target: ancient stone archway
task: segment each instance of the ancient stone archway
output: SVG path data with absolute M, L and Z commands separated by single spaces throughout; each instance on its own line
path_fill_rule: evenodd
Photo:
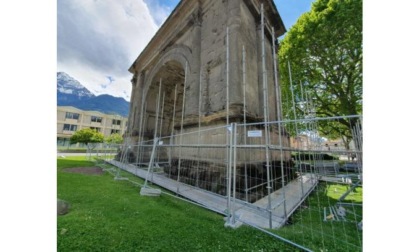
M 180 133 L 181 126 L 190 131 L 197 130 L 201 122 L 205 122 L 207 127 L 222 125 L 232 122 L 242 122 L 246 117 L 247 122 L 273 121 L 277 119 L 276 107 L 273 62 L 273 50 L 277 51 L 276 44 L 272 45 L 272 37 L 277 38 L 285 32 L 285 27 L 272 0 L 251 0 L 247 1 L 237 0 L 222 1 L 200 0 L 182 0 L 128 70 L 133 74 L 131 103 L 128 129 L 129 143 L 135 144 L 141 141 L 153 138 L 153 134 L 165 136 L 171 133 L 171 128 L 175 128 L 175 134 Z M 156 102 L 160 100 L 164 110 L 156 117 Z M 162 92 L 158 99 L 159 81 L 162 80 Z M 174 91 L 177 86 L 177 101 L 174 109 Z M 261 9 L 265 17 L 264 24 L 261 24 Z M 268 112 L 264 111 L 264 101 L 268 104 Z M 176 114 L 175 119 L 170 118 L 175 108 Z M 247 81 L 246 88 L 242 80 L 244 75 Z M 274 130 L 272 135 L 274 138 L 279 131 Z M 182 113 L 184 117 L 182 125 L 180 119 Z M 158 118 L 160 127 L 155 127 Z M 246 52 L 246 63 L 242 62 Z M 185 107 L 181 106 L 185 97 Z M 265 80 L 267 88 L 262 87 Z
M 285 28 L 273 0 L 254 0 L 246 1 L 236 0 L 222 1 L 200 0 L 182 0 L 158 31 L 154 37 L 128 70 L 133 73 L 133 83 L 128 132 L 135 138 L 131 140 L 136 141 L 136 136 L 140 135 L 140 118 L 144 94 L 148 97 L 149 89 L 155 85 L 158 77 L 166 67 L 173 68 L 173 62 L 177 62 L 176 71 L 187 73 L 186 80 L 186 91 L 185 124 L 193 127 L 197 125 L 199 113 L 204 117 L 212 116 L 214 123 L 224 122 L 228 112 L 234 116 L 243 114 L 246 109 L 247 118 L 253 121 L 263 121 L 263 73 L 266 73 L 268 88 L 268 101 L 269 107 L 275 108 L 274 75 L 272 67 L 262 68 L 262 35 L 262 29 L 265 36 L 265 60 L 267 66 L 272 66 L 273 59 L 272 35 L 277 38 L 285 32 Z M 276 109 L 271 109 L 268 114 L 268 120 L 276 120 Z M 264 7 L 265 23 L 261 26 L 260 19 L 261 15 L 260 7 L 262 3 Z M 248 86 L 243 89 L 242 76 L 245 71 Z M 246 52 L 247 62 L 243 69 L 242 58 L 242 51 Z M 199 82 L 203 86 L 199 94 Z M 229 49 L 227 45 L 227 36 L 229 36 Z M 165 84 L 170 86 L 174 89 L 175 84 Z M 150 106 L 150 98 L 145 106 Z M 243 103 L 245 97 L 248 104 Z M 229 53 L 229 62 L 226 61 Z M 227 74 L 227 65 L 230 69 Z
M 275 71 L 277 45 L 274 39 L 285 33 L 285 28 L 272 0 L 229 0 L 223 1 L 201 0 L 182 0 L 128 70 L 133 74 L 131 103 L 125 150 L 129 151 L 133 160 L 128 161 L 143 167 L 158 169 L 170 178 L 224 195 L 228 192 L 229 171 L 233 167 L 237 175 L 238 193 L 252 201 L 263 195 L 269 194 L 271 189 L 262 185 L 273 178 L 274 189 L 280 188 L 279 178 L 294 179 L 290 152 L 283 152 L 271 147 L 271 143 L 283 142 L 278 145 L 289 147 L 288 134 L 279 124 L 267 126 L 269 121 L 280 120 L 280 110 L 276 102 Z M 242 122 L 255 122 L 259 125 L 243 125 L 238 130 L 235 126 Z M 233 151 L 231 147 L 239 145 L 243 147 Z M 289 170 L 283 172 L 283 166 Z M 156 136 L 158 141 L 152 141 Z
M 146 139 L 152 139 L 152 136 L 155 132 L 158 137 L 171 135 L 173 124 L 179 124 L 182 112 L 183 90 L 185 79 L 185 74 L 189 70 L 184 71 L 185 64 L 183 67 L 177 60 L 168 60 L 157 68 L 152 78 L 146 83 L 145 94 L 145 112 L 142 114 L 145 119 L 144 131 Z M 155 128 L 156 120 L 156 104 L 159 103 L 158 120 L 158 129 Z M 160 97 L 158 97 L 159 91 L 160 86 Z
M 171 125 L 175 123 L 179 124 L 182 109 L 183 89 L 185 82 L 189 77 L 191 70 L 190 62 L 192 61 L 191 51 L 185 46 L 174 46 L 165 51 L 163 56 L 159 60 L 150 70 L 150 72 L 144 80 L 142 84 L 141 95 L 142 99 L 139 101 L 145 101 L 139 107 L 144 109 L 142 116 L 145 121 L 143 126 L 144 130 L 143 135 L 148 139 L 150 139 L 155 130 L 159 130 L 157 136 L 168 136 L 171 132 Z M 159 129 L 154 129 L 156 117 L 156 103 L 160 101 L 160 108 L 163 111 L 158 111 L 159 117 Z M 161 96 L 157 99 L 160 82 L 162 82 Z M 172 118 L 173 110 L 175 110 L 175 118 Z M 175 108 L 173 102 L 176 101 Z
M 164 51 L 162 56 L 159 60 L 153 67 L 145 80 L 145 84 L 144 89 L 147 91 L 150 86 L 152 79 L 156 77 L 156 75 L 160 69 L 169 63 L 167 62 L 176 62 L 182 66 L 182 71 L 190 73 L 191 69 L 190 62 L 192 62 L 192 57 L 191 50 L 187 46 L 180 45 L 174 46 L 168 50 Z

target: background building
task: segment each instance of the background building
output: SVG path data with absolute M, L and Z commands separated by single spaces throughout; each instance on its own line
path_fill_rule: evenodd
M 106 137 L 114 133 L 117 133 L 122 135 L 125 133 L 127 126 L 127 118 L 115 114 L 111 115 L 102 113 L 97 111 L 87 111 L 81 110 L 71 106 L 57 106 L 57 145 L 61 146 L 65 146 L 69 144 L 70 138 L 76 131 L 85 128 L 90 128 L 95 129 L 100 132 Z

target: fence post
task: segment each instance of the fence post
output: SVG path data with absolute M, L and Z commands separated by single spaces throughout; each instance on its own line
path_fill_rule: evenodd
M 227 165 L 228 178 L 227 176 L 228 181 L 226 190 L 227 194 L 227 222 L 229 226 L 231 223 L 231 215 L 232 211 L 231 206 L 231 200 L 232 180 L 232 153 L 233 131 L 233 125 L 232 123 L 228 126 L 227 130 L 227 134 L 230 134 L 229 138 L 228 157 L 228 167 Z
M 236 155 L 237 135 L 236 136 L 237 128 L 237 123 L 231 123 L 228 127 L 227 134 L 231 133 L 229 138 L 228 167 L 228 174 L 227 197 L 227 217 L 225 225 L 231 227 L 235 228 L 236 226 L 235 212 L 236 190 L 236 165 L 237 159 Z M 231 173 L 233 169 L 233 174 Z
M 233 162 L 233 204 L 232 209 L 233 207 L 232 220 L 232 225 L 235 225 L 235 210 L 236 192 L 236 167 L 237 157 L 236 152 L 237 148 L 237 123 L 234 123 L 232 128 L 233 142 L 233 156 L 232 154 Z

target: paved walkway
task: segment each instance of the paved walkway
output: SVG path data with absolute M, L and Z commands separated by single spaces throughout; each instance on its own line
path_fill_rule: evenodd
M 316 178 L 310 174 L 306 174 L 301 177 L 289 183 L 285 187 L 274 192 L 270 195 L 271 205 L 271 228 L 278 228 L 284 225 L 285 221 L 297 208 L 310 193 L 317 184 Z M 179 183 L 173 179 L 167 178 L 164 174 L 150 173 L 148 179 L 152 183 L 171 191 L 202 205 L 209 209 L 219 213 L 227 213 L 227 197 L 220 195 L 195 187 L 183 183 Z M 263 228 L 270 228 L 270 211 L 267 210 L 269 202 L 269 195 L 251 204 L 238 199 L 232 200 L 231 207 L 234 209 L 235 221 L 243 222 Z M 109 163 L 135 175 L 145 179 L 148 171 L 129 164 L 125 164 L 111 159 Z M 234 223 L 234 227 L 242 223 Z

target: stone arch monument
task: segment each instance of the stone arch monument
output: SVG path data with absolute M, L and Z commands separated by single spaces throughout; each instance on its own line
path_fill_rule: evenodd
M 186 99 L 185 115 L 186 123 L 192 127 L 196 122 L 200 111 L 203 116 L 218 114 L 213 121 L 223 121 L 226 116 L 226 100 L 227 74 L 226 45 L 227 27 L 229 27 L 229 114 L 242 114 L 244 110 L 242 76 L 242 48 L 246 51 L 247 62 L 246 67 L 247 87 L 245 91 L 247 103 L 247 117 L 252 121 L 261 121 L 263 117 L 263 87 L 262 83 L 263 75 L 261 60 L 261 38 L 260 5 L 263 4 L 265 17 L 265 53 L 267 65 L 268 102 L 275 109 L 275 98 L 272 59 L 271 27 L 275 28 L 273 33 L 276 38 L 285 33 L 285 28 L 278 12 L 272 0 L 222 0 L 218 1 L 204 0 L 182 0 L 128 70 L 133 74 L 131 100 L 128 131 L 135 136 L 139 134 L 139 117 L 141 113 L 142 102 L 145 102 L 146 110 L 145 116 L 154 117 L 154 97 L 161 77 L 166 94 L 168 112 L 171 103 L 175 86 L 179 84 L 178 88 L 179 96 L 182 96 L 182 88 L 185 82 L 187 86 L 185 95 Z M 200 70 L 203 89 L 201 95 L 201 108 L 198 107 L 199 99 Z M 268 120 L 276 120 L 276 111 L 271 109 Z
M 274 62 L 272 38 L 280 37 L 286 30 L 273 0 L 181 0 L 174 10 L 128 70 L 133 74 L 130 110 L 127 134 L 129 143 L 134 145 L 141 140 L 153 139 L 156 108 L 159 87 L 161 82 L 162 128 L 161 136 L 168 136 L 172 134 L 171 129 L 174 125 L 175 134 L 180 132 L 182 114 L 183 116 L 183 128 L 192 131 L 198 129 L 200 118 L 201 126 L 212 127 L 232 122 L 242 122 L 244 114 L 247 122 L 277 121 Z M 265 114 L 263 100 L 267 100 L 269 111 Z M 264 96 L 264 77 L 267 84 L 266 98 Z M 264 25 L 261 25 L 261 9 L 264 13 Z M 284 142 L 288 146 L 288 138 L 284 132 Z M 185 109 L 181 106 L 185 97 Z M 246 64 L 242 63 L 246 53 Z M 267 67 L 263 69 L 263 58 Z M 175 109 L 175 120 L 171 119 Z M 243 81 L 246 76 L 246 89 Z

